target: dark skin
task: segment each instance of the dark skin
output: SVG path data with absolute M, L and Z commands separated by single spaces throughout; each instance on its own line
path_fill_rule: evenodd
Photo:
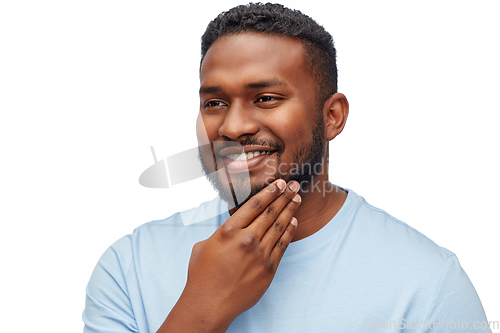
M 249 137 L 267 141 L 278 141 L 285 146 L 278 165 L 276 153 L 266 155 L 261 162 L 248 167 L 251 185 L 262 185 L 263 189 L 237 210 L 231 210 L 231 217 L 207 240 L 195 244 L 189 264 L 188 278 L 184 291 L 158 332 L 225 332 L 235 318 L 255 305 L 265 293 L 275 275 L 279 263 L 289 243 L 312 235 L 328 223 L 341 207 L 347 195 L 328 181 L 328 162 L 321 164 L 321 173 L 314 179 L 320 183 L 319 189 L 327 188 L 328 192 L 304 188 L 300 190 L 297 181 L 286 182 L 279 179 L 266 186 L 277 167 L 289 168 L 295 161 L 295 153 L 307 142 L 312 141 L 312 130 L 315 124 L 311 113 L 316 112 L 315 86 L 304 59 L 304 50 L 300 41 L 288 37 L 267 35 L 249 32 L 219 38 L 210 48 L 203 61 L 200 74 L 200 116 L 196 125 L 200 144 L 218 141 L 229 141 L 240 142 Z M 333 140 L 343 129 L 348 113 L 348 104 L 344 95 L 336 93 L 327 100 L 322 108 L 326 141 Z M 221 158 L 213 155 L 201 157 L 206 160 Z M 328 147 L 323 154 L 328 157 Z M 248 147 L 255 150 L 263 147 Z

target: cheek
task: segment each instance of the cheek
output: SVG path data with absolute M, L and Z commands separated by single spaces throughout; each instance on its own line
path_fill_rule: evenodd
M 196 130 L 199 146 L 211 143 L 209 139 L 211 134 L 209 130 L 210 130 L 210 126 L 204 120 L 201 114 L 199 112 L 198 117 L 196 123 Z
M 296 113 L 290 112 L 274 120 L 268 126 L 272 125 L 271 130 L 284 142 L 286 150 L 292 149 L 294 150 L 304 142 L 311 141 L 312 137 L 310 120 L 305 117 L 303 113 Z

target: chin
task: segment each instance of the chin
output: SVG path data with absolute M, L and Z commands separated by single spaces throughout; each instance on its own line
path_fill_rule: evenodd
M 232 206 L 238 209 L 242 206 L 253 196 L 261 191 L 272 182 L 274 181 L 274 178 L 269 180 L 269 182 L 265 181 L 253 182 L 252 181 L 251 186 L 249 181 L 234 181 L 235 179 L 230 183 L 224 182 L 223 184 L 217 176 L 217 179 L 209 179 L 212 185 L 222 199 L 227 202 Z

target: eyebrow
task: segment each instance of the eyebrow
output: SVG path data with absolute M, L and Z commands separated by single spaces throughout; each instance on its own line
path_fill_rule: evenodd
M 246 84 L 245 87 L 247 89 L 256 89 L 269 87 L 274 86 L 286 86 L 287 84 L 283 81 L 280 80 L 276 78 L 268 80 L 267 80 Z M 223 89 L 219 86 L 210 86 L 206 87 L 200 87 L 199 92 L 199 94 L 211 94 L 220 92 Z
M 253 89 L 264 88 L 274 86 L 286 86 L 286 83 L 276 78 L 273 79 L 267 80 L 266 80 L 258 82 L 252 83 L 247 84 L 245 87 L 247 89 Z
M 210 94 L 220 92 L 222 90 L 220 86 L 210 86 L 208 87 L 200 87 L 199 94 Z

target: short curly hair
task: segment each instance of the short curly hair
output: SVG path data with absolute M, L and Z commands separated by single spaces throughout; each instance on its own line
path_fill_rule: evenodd
M 201 64 L 208 50 L 215 41 L 222 36 L 249 31 L 270 34 L 277 34 L 299 39 L 304 44 L 306 62 L 310 66 L 309 70 L 316 86 L 316 99 L 319 107 L 322 107 L 326 100 L 337 91 L 337 77 L 336 52 L 332 37 L 324 28 L 311 18 L 297 10 L 287 8 L 279 4 L 263 3 L 251 3 L 247 5 L 240 5 L 220 14 L 208 24 L 207 28 L 201 39 Z

